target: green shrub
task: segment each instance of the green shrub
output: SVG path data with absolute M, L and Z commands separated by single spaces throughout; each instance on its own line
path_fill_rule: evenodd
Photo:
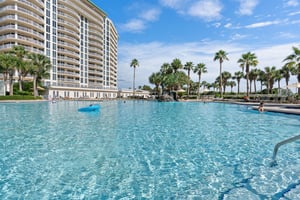
M 15 95 L 11 96 L 0 96 L 0 100 L 40 100 L 43 98 L 39 97 L 29 96 L 27 94 L 26 96 L 20 95 Z

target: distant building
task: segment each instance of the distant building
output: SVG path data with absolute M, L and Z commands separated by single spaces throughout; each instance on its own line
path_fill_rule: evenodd
M 118 97 L 121 98 L 129 98 L 133 97 L 133 90 L 131 89 L 123 89 L 118 92 Z M 144 99 L 151 98 L 150 92 L 145 90 L 136 90 L 135 93 L 135 97 L 143 98 Z
M 44 85 L 49 87 L 48 93 L 49 97 L 78 98 L 82 97 L 99 98 L 116 98 L 118 93 L 117 84 L 117 50 L 118 34 L 112 21 L 105 15 L 107 14 L 89 0 L 0 0 L 0 51 L 3 52 L 10 50 L 14 45 L 23 45 L 27 51 L 43 54 L 50 58 L 52 66 L 49 79 L 44 81 Z

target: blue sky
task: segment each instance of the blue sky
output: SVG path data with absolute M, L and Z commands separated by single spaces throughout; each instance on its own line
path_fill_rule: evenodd
M 257 68 L 262 69 L 267 66 L 276 66 L 279 70 L 283 65 L 283 59 L 292 52 L 292 46 L 300 47 L 300 0 L 92 0 L 96 5 L 104 11 L 113 22 L 119 34 L 118 55 L 118 82 L 119 88 L 132 88 L 133 76 L 133 68 L 129 67 L 133 58 L 138 59 L 140 65 L 136 70 L 136 86 L 145 85 L 151 85 L 148 80 L 149 76 L 154 72 L 158 72 L 163 63 L 170 63 L 176 58 L 181 60 L 183 64 L 191 60 L 194 64 L 203 63 L 207 66 L 208 72 L 202 75 L 202 81 L 214 82 L 219 73 L 219 63 L 213 61 L 214 54 L 221 49 L 227 51 L 229 60 L 223 63 L 223 71 L 235 72 L 241 70 L 237 62 L 241 55 L 250 51 L 257 55 L 259 63 Z M 197 76 L 193 74 L 191 78 L 197 82 Z M 295 82 L 296 78 L 290 81 Z

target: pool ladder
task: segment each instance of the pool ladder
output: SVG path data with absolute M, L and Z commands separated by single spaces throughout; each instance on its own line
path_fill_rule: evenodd
M 274 148 L 272 160 L 271 165 L 271 167 L 273 167 L 277 165 L 276 157 L 279 147 L 285 144 L 290 143 L 299 139 L 300 139 L 300 135 L 299 135 L 292 137 L 288 139 L 282 141 L 276 144 Z

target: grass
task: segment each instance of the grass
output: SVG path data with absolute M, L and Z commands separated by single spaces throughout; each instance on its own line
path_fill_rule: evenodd
M 11 96 L 0 96 L 0 101 L 3 100 L 40 100 L 43 98 L 39 97 L 35 97 L 30 95 L 13 95 Z

